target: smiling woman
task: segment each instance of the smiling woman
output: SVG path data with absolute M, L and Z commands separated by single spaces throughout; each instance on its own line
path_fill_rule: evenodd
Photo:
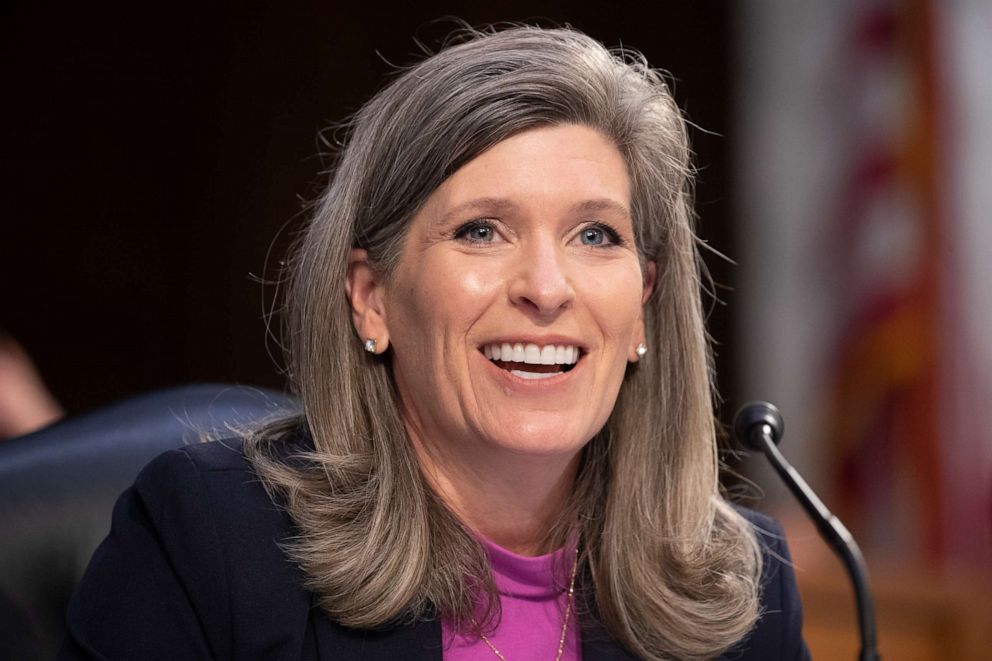
M 775 522 L 730 506 L 719 494 L 708 352 L 700 302 L 699 264 L 692 227 L 690 162 L 683 120 L 662 78 L 629 51 L 618 55 L 576 31 L 524 28 L 460 34 L 453 45 L 407 70 L 358 111 L 335 171 L 292 258 L 286 336 L 293 381 L 304 413 L 247 431 L 242 441 L 206 444 L 165 455 L 149 466 L 115 511 L 114 530 L 95 557 L 70 611 L 65 657 L 152 657 L 501 659 L 600 659 L 805 658 L 799 604 L 786 550 Z
M 379 350 L 392 346 L 391 366 L 407 429 L 420 464 L 443 499 L 471 529 L 509 549 L 533 554 L 547 550 L 545 534 L 555 524 L 545 516 L 564 508 L 579 466 L 581 448 L 603 428 L 611 412 L 629 362 L 638 361 L 637 347 L 644 344 L 643 305 L 654 285 L 654 263 L 642 274 L 630 211 L 630 184 L 622 154 L 600 131 L 583 125 L 567 124 L 530 129 L 506 139 L 464 165 L 434 191 L 410 222 L 400 259 L 389 278 L 379 279 L 363 248 L 351 252 L 348 289 L 359 335 L 376 339 Z M 479 498 L 480 477 L 458 467 L 486 465 L 485 479 L 493 490 L 512 483 L 513 498 L 500 497 L 497 509 L 488 498 Z

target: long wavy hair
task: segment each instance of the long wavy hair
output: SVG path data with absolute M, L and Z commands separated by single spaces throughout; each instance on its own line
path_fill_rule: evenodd
M 632 215 L 640 259 L 657 263 L 659 277 L 644 312 L 649 353 L 628 369 L 608 423 L 585 447 L 570 502 L 544 542 L 553 546 L 579 534 L 587 622 L 593 620 L 633 653 L 649 659 L 714 657 L 747 634 L 758 616 L 760 554 L 752 528 L 720 497 L 713 411 L 711 361 L 701 303 L 701 265 L 693 228 L 692 171 L 685 122 L 662 76 L 631 50 L 611 51 L 578 31 L 517 26 L 507 29 L 463 30 L 440 52 L 403 71 L 354 115 L 332 176 L 292 254 L 284 310 L 284 339 L 291 382 L 302 403 L 303 416 L 273 423 L 247 434 L 245 451 L 268 490 L 286 507 L 300 531 L 287 550 L 302 567 L 321 606 L 332 619 L 350 627 L 370 628 L 442 614 L 467 631 L 483 632 L 499 622 L 498 600 L 484 550 L 427 483 L 408 438 L 390 368 L 390 353 L 375 357 L 364 351 L 353 326 L 344 284 L 349 250 L 364 247 L 373 266 L 388 279 L 399 257 L 408 225 L 432 192 L 460 167 L 509 136 L 540 126 L 576 124 L 594 128 L 610 139 L 624 157 L 632 184 Z M 295 442 L 302 425 L 313 445 Z

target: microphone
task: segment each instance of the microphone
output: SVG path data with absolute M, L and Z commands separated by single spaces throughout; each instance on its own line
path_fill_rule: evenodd
M 784 434 L 784 421 L 778 409 L 772 404 L 762 401 L 753 401 L 742 406 L 735 416 L 734 429 L 735 436 L 745 447 L 762 452 L 816 525 L 819 533 L 843 563 L 854 588 L 857 608 L 857 618 L 861 642 L 859 661 L 878 661 L 880 657 L 877 648 L 874 608 L 867 577 L 867 570 L 863 556 L 852 535 L 838 518 L 832 514 L 802 477 L 787 461 L 777 447 Z

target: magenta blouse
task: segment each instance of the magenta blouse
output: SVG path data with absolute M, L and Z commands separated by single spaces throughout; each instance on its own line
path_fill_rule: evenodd
M 575 546 L 570 546 L 542 556 L 532 557 L 518 555 L 482 538 L 489 557 L 500 598 L 502 616 L 494 633 L 487 636 L 507 661 L 547 659 L 553 661 L 557 654 L 567 596 L 567 580 L 556 579 L 554 571 L 555 566 L 571 568 Z M 491 661 L 498 658 L 484 640 L 458 634 L 447 622 L 442 622 L 445 661 Z M 579 627 L 573 605 L 568 623 L 562 660 L 581 661 Z M 567 565 L 562 556 L 567 553 Z

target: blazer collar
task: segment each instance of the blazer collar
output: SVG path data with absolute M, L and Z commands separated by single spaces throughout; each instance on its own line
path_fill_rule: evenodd
M 413 661 L 443 661 L 442 640 L 440 620 L 422 621 L 380 630 L 362 630 L 348 629 L 329 620 L 323 612 L 314 613 L 318 656 L 321 661 L 364 661 L 406 659 Z

